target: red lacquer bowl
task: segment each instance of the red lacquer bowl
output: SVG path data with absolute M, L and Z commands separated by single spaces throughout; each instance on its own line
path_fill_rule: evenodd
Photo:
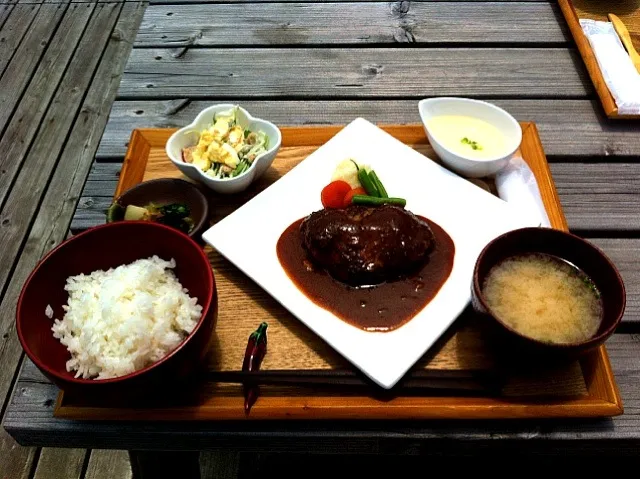
M 25 283 L 18 301 L 16 315 L 18 337 L 28 356 L 49 379 L 62 389 L 84 394 L 135 395 L 157 385 L 170 386 L 172 382 L 187 377 L 197 369 L 208 349 L 217 316 L 217 295 L 212 269 L 203 249 L 188 236 L 170 227 L 155 223 L 142 221 L 123 221 L 92 228 L 64 242 L 53 250 L 38 264 Z M 182 285 L 189 290 L 189 295 L 197 298 L 204 311 L 193 332 L 173 351 L 158 362 L 136 372 L 116 378 L 101 380 L 75 378 L 74 373 L 66 371 L 66 361 L 71 358 L 69 352 L 53 335 L 51 328 L 53 321 L 44 314 L 48 304 L 52 306 L 55 318 L 62 319 L 64 312 L 62 306 L 67 303 L 68 295 L 64 288 L 67 277 L 82 273 L 88 274 L 96 270 L 104 270 L 154 255 L 166 260 L 175 259 L 177 265 L 174 271 Z

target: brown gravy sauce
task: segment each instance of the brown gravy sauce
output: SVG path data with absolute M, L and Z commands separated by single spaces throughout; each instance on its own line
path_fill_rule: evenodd
M 297 220 L 282 233 L 277 244 L 277 256 L 284 270 L 296 286 L 312 301 L 319 306 L 331 312 L 346 322 L 363 330 L 387 332 L 398 328 L 410 320 L 433 299 L 451 273 L 455 251 L 455 246 L 451 238 L 440 226 L 424 217 L 419 217 L 429 224 L 435 238 L 435 245 L 426 264 L 415 274 L 407 278 L 370 287 L 352 287 L 335 280 L 323 269 L 313 267 L 302 245 L 300 226 L 304 219 Z

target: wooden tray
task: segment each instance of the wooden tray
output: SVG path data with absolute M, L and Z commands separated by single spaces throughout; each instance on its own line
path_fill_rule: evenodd
M 492 336 L 468 309 L 393 391 L 386 392 L 370 384 L 337 353 L 230 263 L 208 248 L 217 283 L 220 310 L 214 343 L 205 374 L 194 390 L 156 396 L 137 405 L 127 401 L 92 400 L 61 393 L 54 411 L 57 417 L 97 420 L 210 420 L 233 419 L 380 419 L 570 417 L 612 416 L 622 413 L 621 401 L 604 346 L 578 361 L 549 369 L 513 373 L 501 368 L 505 363 L 497 358 Z M 338 132 L 341 127 L 283 127 L 282 147 L 272 167 L 250 191 L 238 196 L 210 196 L 214 222 L 227 215 L 285 173 Z M 180 173 L 165 156 L 164 145 L 174 130 L 162 129 L 134 130 L 115 196 L 140 182 L 161 177 L 180 177 Z M 522 123 L 523 139 L 520 151 L 536 175 L 550 220 L 555 228 L 566 230 L 567 226 L 534 123 Z M 244 415 L 241 381 L 247 377 L 240 369 L 248 336 L 262 320 L 269 322 L 269 350 L 259 374 L 251 376 L 262 384 L 261 395 L 248 417 Z M 428 143 L 421 126 L 387 126 L 382 128 L 398 139 L 431 157 L 436 157 Z
M 640 119 L 640 115 L 632 115 L 618 114 L 616 103 L 606 84 L 590 44 L 579 23 L 579 19 L 590 19 L 602 21 L 608 21 L 607 13 L 614 13 L 623 21 L 630 33 L 636 50 L 640 51 L 640 0 L 611 0 L 607 1 L 595 0 L 559 0 L 559 4 L 592 81 L 597 92 L 606 115 L 613 119 Z

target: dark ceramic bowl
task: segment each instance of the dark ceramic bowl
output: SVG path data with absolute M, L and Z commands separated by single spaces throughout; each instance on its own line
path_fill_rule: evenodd
M 118 197 L 117 201 L 121 206 L 125 207 L 129 205 L 144 206 L 150 203 L 162 204 L 177 203 L 182 203 L 187 205 L 190 211 L 190 215 L 194 222 L 194 226 L 189 236 L 196 237 L 202 233 L 207 224 L 209 213 L 209 208 L 207 198 L 197 186 L 189 182 L 179 179 L 163 178 L 144 182 L 137 185 L 126 191 Z
M 608 257 L 599 249 L 588 242 L 572 234 L 548 228 L 526 228 L 508 232 L 490 242 L 481 253 L 475 265 L 472 288 L 472 303 L 476 311 L 490 318 L 496 323 L 509 343 L 526 356 L 529 353 L 542 353 L 550 356 L 575 357 L 598 346 L 611 336 L 621 320 L 625 309 L 626 295 L 623 281 L 617 269 Z M 508 326 L 492 314 L 483 296 L 481 287 L 491 268 L 506 258 L 525 253 L 544 253 L 556 256 L 572 263 L 589 276 L 601 293 L 603 309 L 603 318 L 599 329 L 593 338 L 579 343 L 556 344 L 539 341 L 523 335 Z
M 212 268 L 202 248 L 190 237 L 168 226 L 146 221 L 120 221 L 90 229 L 64 242 L 53 250 L 38 264 L 25 283 L 18 301 L 16 314 L 17 332 L 23 348 L 29 357 L 46 376 L 62 389 L 86 395 L 104 395 L 133 396 L 161 383 L 166 388 L 195 370 L 208 349 L 217 316 L 217 294 Z M 181 283 L 203 308 L 202 316 L 191 334 L 173 351 L 156 363 L 133 373 L 113 379 L 97 380 L 77 378 L 66 370 L 66 361 L 71 358 L 69 352 L 53 335 L 51 329 L 53 320 L 44 315 L 47 304 L 52 306 L 55 318 L 62 319 L 64 312 L 62 306 L 67 304 L 68 295 L 64 288 L 68 276 L 116 267 L 153 255 L 168 260 L 173 257 L 176 262 L 175 274 Z

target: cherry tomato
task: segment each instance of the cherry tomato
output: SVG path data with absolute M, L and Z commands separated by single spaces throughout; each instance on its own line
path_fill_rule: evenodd
M 342 208 L 345 196 L 351 189 L 350 185 L 344 181 L 339 180 L 332 182 L 322 189 L 321 198 L 322 203 L 325 208 Z
M 345 196 L 343 202 L 343 207 L 345 207 L 349 206 L 352 202 L 352 197 L 356 195 L 365 195 L 367 194 L 364 188 L 362 187 L 358 187 L 350 190 Z

